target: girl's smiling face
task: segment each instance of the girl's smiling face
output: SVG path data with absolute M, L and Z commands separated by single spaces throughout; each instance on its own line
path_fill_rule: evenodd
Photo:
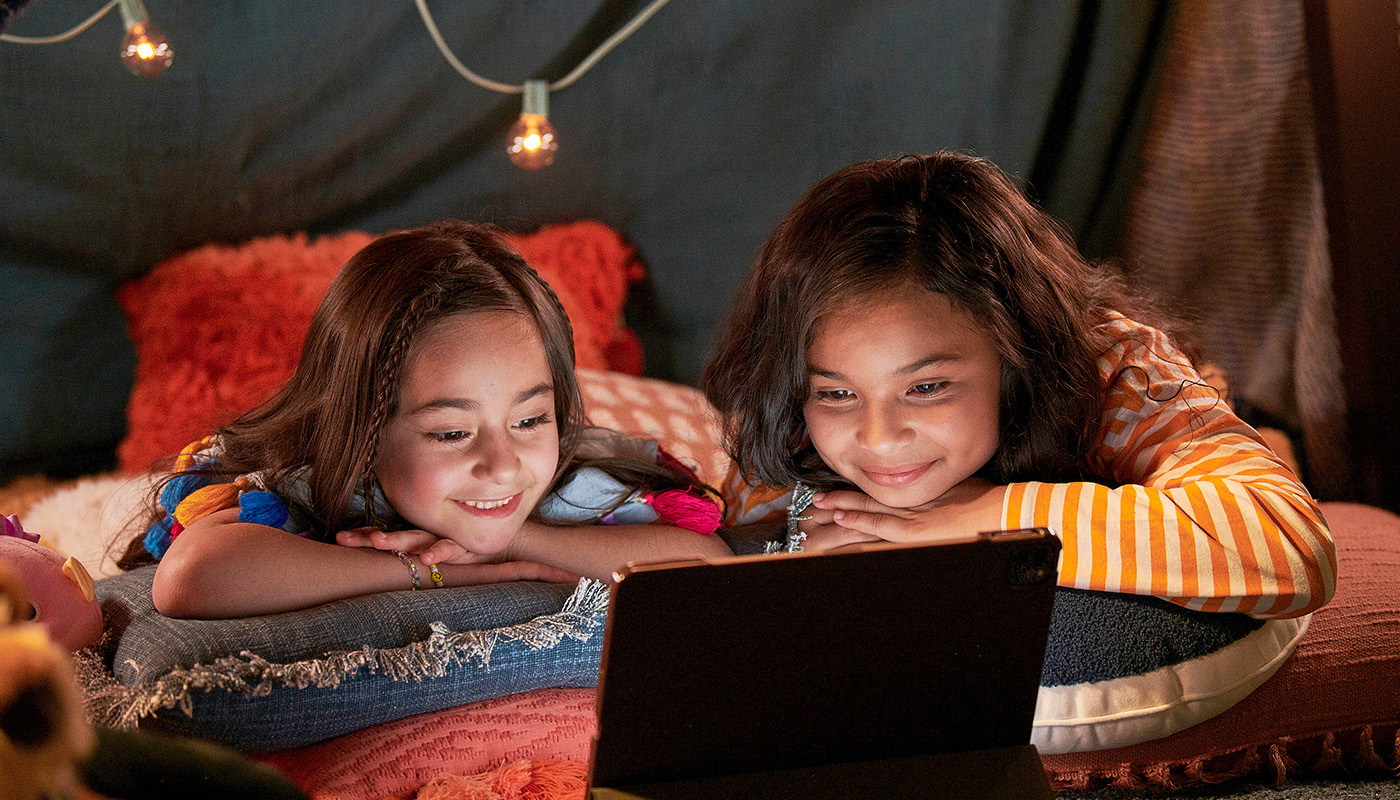
M 983 467 L 997 450 L 1001 358 L 991 339 L 941 294 L 905 284 L 821 317 L 807 353 L 809 389 L 804 415 L 810 438 L 819 455 L 830 468 L 877 501 L 890 507 L 911 508 L 933 501 Z
M 505 549 L 549 486 L 559 463 L 559 437 L 555 414 L 553 381 L 540 335 L 527 315 L 505 312 L 476 312 L 447 317 L 419 333 L 402 368 L 398 411 L 384 428 L 377 464 L 378 480 L 390 505 L 412 526 L 455 541 L 473 553 L 490 554 Z

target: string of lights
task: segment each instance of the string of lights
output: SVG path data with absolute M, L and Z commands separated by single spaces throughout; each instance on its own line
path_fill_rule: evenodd
M 519 84 L 508 84 L 484 78 L 468 68 L 457 58 L 441 33 L 427 5 L 427 0 L 414 1 L 430 36 L 444 57 L 457 72 L 481 88 L 501 93 L 522 95 L 522 113 L 508 133 L 507 154 L 512 162 L 523 169 L 534 170 L 552 164 L 558 149 L 558 137 L 548 118 L 548 94 L 571 85 L 661 9 L 670 0 L 651 0 L 636 16 L 606 39 L 565 76 L 554 82 L 532 79 Z M 169 67 L 173 55 L 162 31 L 152 25 L 142 0 L 110 0 L 90 17 L 67 31 L 53 36 L 37 37 L 0 34 L 0 41 L 20 44 L 41 45 L 62 42 L 81 34 L 116 7 L 120 8 L 126 32 L 120 50 L 121 61 L 132 73 L 145 77 L 154 77 Z
M 431 37 L 446 60 L 462 76 L 481 88 L 501 93 L 522 95 L 522 114 L 508 134 L 507 153 L 512 162 L 523 169 L 534 170 L 552 164 L 558 149 L 557 134 L 548 119 L 548 93 L 569 87 L 603 57 L 639 28 L 670 0 L 653 0 L 625 25 L 606 39 L 564 77 L 551 83 L 541 80 L 528 80 L 518 85 L 507 84 L 485 78 L 466 67 L 455 55 L 440 32 L 424 0 L 414 1 Z

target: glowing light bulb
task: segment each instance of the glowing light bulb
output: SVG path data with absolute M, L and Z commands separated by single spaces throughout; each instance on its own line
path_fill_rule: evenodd
M 533 170 L 550 165 L 554 160 L 558 147 L 557 136 L 547 117 L 548 87 L 546 82 L 538 80 L 525 81 L 523 89 L 523 107 L 521 116 L 509 131 L 507 152 L 511 162 L 522 169 Z
M 144 77 L 153 77 L 164 71 L 172 62 L 172 53 L 162 32 L 147 23 L 138 23 L 129 27 L 122 43 L 121 58 L 126 67 L 134 74 Z
M 162 31 L 149 24 L 149 16 L 142 0 L 118 0 L 126 31 L 121 48 L 121 58 L 126 67 L 134 74 L 144 77 L 153 77 L 164 71 L 171 64 L 172 54 Z
M 558 146 L 553 128 L 545 116 L 537 114 L 522 114 L 521 118 L 512 126 L 509 137 L 510 141 L 507 151 L 511 161 L 517 166 L 523 169 L 532 170 L 547 166 L 553 162 Z

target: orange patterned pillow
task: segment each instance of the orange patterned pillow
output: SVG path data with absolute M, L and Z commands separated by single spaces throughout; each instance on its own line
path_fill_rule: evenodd
M 660 380 L 592 370 L 579 369 L 579 378 L 588 420 L 591 424 L 620 431 L 636 437 L 657 440 L 662 449 L 696 472 L 701 481 L 718 490 L 728 470 L 729 461 L 722 448 L 717 416 L 699 389 Z
M 125 472 L 139 472 L 265 399 L 291 375 L 312 315 L 333 277 L 347 259 L 372 239 L 371 234 L 353 231 L 311 240 L 304 233 L 264 237 L 236 246 L 210 244 L 166 260 L 146 275 L 122 286 L 118 292 L 138 358 L 134 384 L 127 408 L 128 432 L 118 449 L 118 467 Z M 641 373 L 641 351 L 638 339 L 621 321 L 629 285 L 643 278 L 644 268 L 620 233 L 598 222 L 581 221 L 508 236 L 509 240 L 555 289 L 571 318 L 579 366 Z

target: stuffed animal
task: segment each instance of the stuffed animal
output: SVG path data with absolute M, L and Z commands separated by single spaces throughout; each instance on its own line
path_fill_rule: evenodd
M 31 619 L 32 604 L 25 583 L 8 559 L 0 561 L 0 777 L 0 797 L 22 800 L 72 795 L 78 787 L 76 767 L 93 746 L 93 733 L 86 724 L 67 654 L 50 639 L 44 627 Z
M 32 620 L 43 626 L 53 641 L 69 651 L 79 650 L 95 642 L 102 633 L 103 623 L 100 607 L 95 597 L 92 579 L 82 563 L 71 557 L 67 559 L 39 543 L 39 536 L 24 530 L 17 517 L 10 516 L 3 519 L 3 533 L 0 537 L 0 561 L 6 562 L 17 572 L 27 589 L 28 604 L 19 618 Z
M 270 800 L 306 800 L 306 795 L 281 772 L 212 743 L 148 732 L 92 728 L 87 723 L 67 650 L 86 648 L 101 636 L 102 620 L 89 575 L 77 560 L 63 558 L 37 543 L 38 537 L 24 531 L 17 519 L 8 517 L 0 541 L 0 800 L 129 800 L 259 798 Z

